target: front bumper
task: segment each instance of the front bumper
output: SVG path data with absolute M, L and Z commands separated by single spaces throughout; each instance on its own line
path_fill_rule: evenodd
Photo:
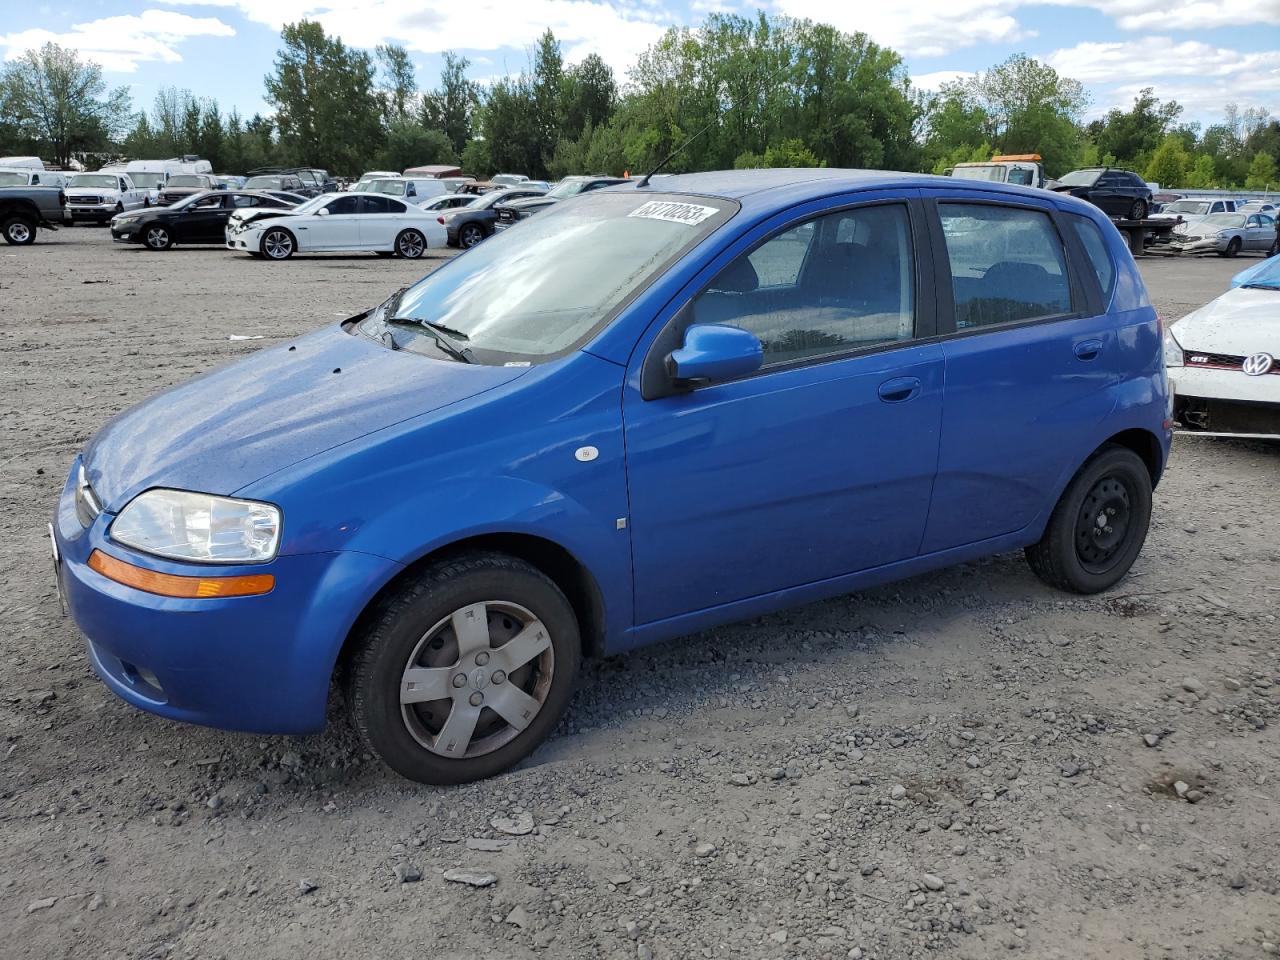
M 118 212 L 115 204 L 89 205 L 76 205 L 68 202 L 65 217 L 70 222 L 88 221 L 93 222 L 109 222 Z
M 1189 254 L 1198 253 L 1215 253 L 1226 252 L 1228 241 L 1214 238 L 1206 238 L 1201 240 L 1180 242 L 1172 239 L 1168 245 L 1170 249 L 1176 252 Z
M 1237 370 L 1185 367 L 1170 367 L 1168 373 L 1174 400 L 1174 420 L 1180 431 L 1190 433 L 1259 437 L 1280 437 L 1280 374 L 1272 373 L 1251 377 Z
M 111 225 L 111 233 L 113 241 L 122 242 L 141 242 L 141 232 L 140 224 L 136 222 L 118 225 L 113 222 Z
M 101 679 L 117 696 L 136 707 L 171 719 L 227 729 L 266 733 L 306 733 L 323 729 L 330 678 L 341 645 L 367 599 L 399 569 L 395 562 L 366 554 L 337 552 L 280 556 L 270 563 L 218 568 L 217 574 L 272 573 L 276 588 L 261 596 L 218 599 L 179 599 L 151 594 L 109 580 L 86 565 L 94 548 L 140 567 L 179 575 L 208 574 L 209 567 L 163 561 L 125 548 L 107 539 L 107 529 L 114 516 L 104 513 L 85 529 L 74 512 L 77 459 L 59 502 L 53 525 L 60 587 L 67 609 L 87 639 L 90 662 Z

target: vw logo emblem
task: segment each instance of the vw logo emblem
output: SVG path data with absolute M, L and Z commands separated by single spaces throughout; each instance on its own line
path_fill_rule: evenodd
M 1243 372 L 1250 376 L 1259 376 L 1268 373 L 1271 369 L 1275 361 L 1273 356 L 1265 352 L 1261 352 L 1248 357 L 1243 361 L 1242 368 Z

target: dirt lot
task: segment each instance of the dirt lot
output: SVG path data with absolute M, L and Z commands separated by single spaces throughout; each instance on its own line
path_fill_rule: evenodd
M 258 738 L 172 724 L 125 707 L 90 674 L 76 627 L 61 616 L 51 585 L 45 524 L 73 455 L 108 416 L 164 386 L 256 349 L 265 341 L 230 342 L 231 334 L 284 339 L 358 311 L 422 272 L 424 265 L 359 256 L 262 263 L 214 249 L 152 253 L 113 248 L 105 229 L 80 228 L 43 236 L 37 247 L 0 249 L 0 516 L 3 631 L 0 646 L 0 958 L 597 958 L 988 957 L 1241 958 L 1280 953 L 1280 512 L 1276 508 L 1280 445 L 1181 438 L 1159 491 L 1151 536 L 1133 574 L 1109 595 L 1081 599 L 1050 592 L 1014 554 L 762 619 L 588 666 L 562 731 L 517 773 L 466 788 L 430 789 L 399 781 L 362 753 L 337 715 L 323 738 Z M 1242 261 L 1145 261 L 1142 268 L 1163 315 L 1175 318 L 1218 294 Z M 461 866 L 497 876 L 484 890 L 444 882 L 442 871 Z M 513 838 L 490 822 L 529 813 L 534 832 Z

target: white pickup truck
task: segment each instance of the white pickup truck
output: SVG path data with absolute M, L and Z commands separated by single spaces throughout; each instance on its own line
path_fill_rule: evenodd
M 84 221 L 107 223 L 118 214 L 150 206 L 148 190 L 137 188 L 129 175 L 118 171 L 74 174 L 65 188 L 66 198 L 66 220 L 72 223 Z

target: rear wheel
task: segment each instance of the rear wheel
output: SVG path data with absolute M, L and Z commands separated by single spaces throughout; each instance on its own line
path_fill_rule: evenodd
M 159 251 L 169 249 L 173 243 L 170 233 L 165 226 L 154 224 L 146 227 L 143 233 L 143 242 L 149 249 Z
M 290 232 L 282 228 L 271 228 L 265 232 L 260 243 L 261 252 L 268 258 L 275 260 L 284 260 L 292 256 L 295 250 L 295 240 Z
M 456 785 L 505 771 L 531 753 L 553 730 L 570 698 L 581 652 L 576 616 L 562 592 L 541 571 L 511 556 L 485 553 L 466 556 L 431 566 L 382 601 L 359 631 L 347 678 L 348 701 L 354 723 L 371 749 L 399 774 L 424 783 Z
M 1144 199 L 1138 198 L 1132 204 L 1129 211 L 1129 219 L 1134 220 L 1142 220 L 1146 218 L 1148 210 L 1148 204 Z
M 467 224 L 459 231 L 459 243 L 464 248 L 470 248 L 476 246 L 486 238 L 483 230 L 478 224 Z
M 36 224 L 28 218 L 20 216 L 13 216 L 4 221 L 3 228 L 3 235 L 6 242 L 11 245 L 29 245 L 35 243 L 36 233 Z
M 421 258 L 427 248 L 427 242 L 422 233 L 415 229 L 406 229 L 400 233 L 396 240 L 395 251 L 399 256 L 408 259 L 416 259 Z
M 1117 446 L 1108 446 L 1082 467 L 1067 487 L 1052 514 L 1041 540 L 1024 551 L 1034 573 L 1050 586 L 1084 595 L 1109 589 L 1128 572 L 1144 544 L 1150 521 L 1152 496 L 1151 477 L 1144 462 L 1132 450 Z
M 1229 258 L 1233 258 L 1239 255 L 1242 245 L 1240 237 L 1234 237 L 1229 242 L 1225 250 L 1219 255 Z

